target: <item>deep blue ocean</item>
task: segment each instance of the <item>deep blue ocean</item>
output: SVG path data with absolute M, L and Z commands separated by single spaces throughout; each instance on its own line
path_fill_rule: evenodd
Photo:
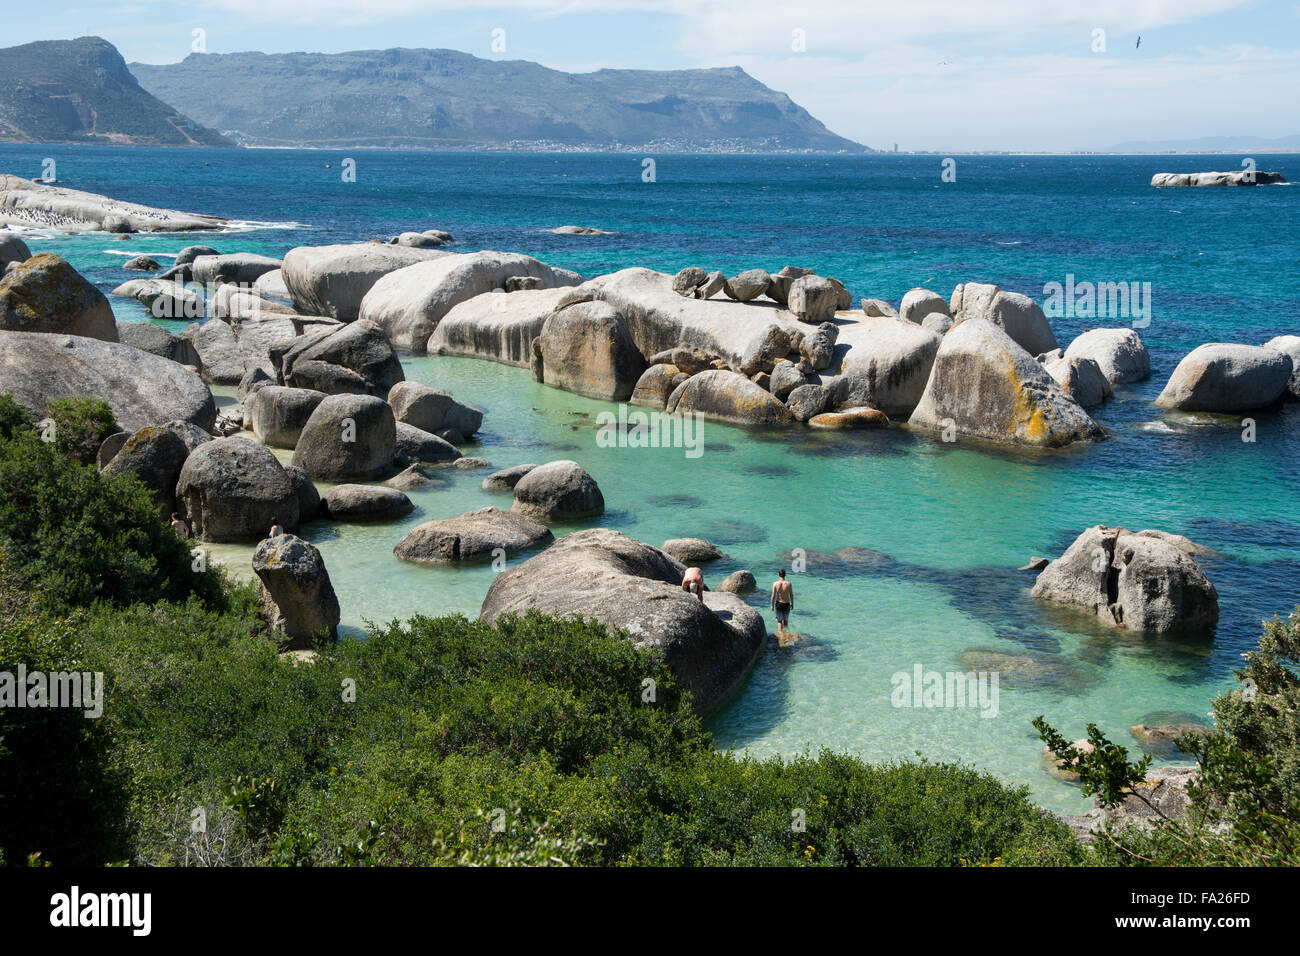
M 970 763 L 1029 786 L 1040 803 L 1068 810 L 1086 806 L 1076 789 L 1047 775 L 1029 719 L 1041 714 L 1073 737 L 1091 720 L 1127 746 L 1129 725 L 1205 718 L 1214 694 L 1234 687 L 1231 670 L 1258 638 L 1260 621 L 1300 604 L 1300 404 L 1257 414 L 1257 441 L 1244 443 L 1239 419 L 1167 415 L 1151 404 L 1181 356 L 1207 340 L 1260 344 L 1278 333 L 1300 334 L 1300 187 L 1152 189 L 1153 172 L 1240 169 L 1240 156 L 957 156 L 955 182 L 942 181 L 942 156 L 655 156 L 655 182 L 645 182 L 640 155 L 170 149 L 2 145 L 0 171 L 36 179 L 50 157 L 62 185 L 147 204 L 225 216 L 241 223 L 232 233 L 200 236 L 31 236 L 33 251 L 57 251 L 106 291 L 133 275 L 120 269 L 124 256 L 145 252 L 162 261 L 192 242 L 279 256 L 295 245 L 360 241 L 435 227 L 454 233 L 454 251 L 517 250 L 591 276 L 636 264 L 670 272 L 692 264 L 728 272 L 799 264 L 842 279 L 855 296 L 896 300 L 917 285 L 948 295 L 959 281 L 986 281 L 1042 299 L 1047 282 L 1150 282 L 1152 323 L 1139 331 L 1152 353 L 1154 374 L 1093 413 L 1114 435 L 1101 445 L 1044 454 L 949 446 L 905 430 L 836 437 L 756 433 L 709 423 L 705 455 L 689 460 L 678 450 L 598 449 L 590 419 L 610 406 L 536 385 L 525 371 L 472 360 L 411 356 L 406 373 L 488 409 L 481 445 L 465 449 L 499 466 L 562 457 L 578 459 L 598 479 L 610 510 L 598 522 L 651 542 L 694 533 L 718 542 L 730 557 L 710 575 L 749 566 L 761 581 L 755 606 L 785 551 L 869 547 L 890 557 L 872 568 L 814 567 L 796 578 L 795 628 L 806 638 L 792 649 L 771 647 L 742 693 L 712 724 L 719 744 L 764 754 L 840 748 L 874 759 L 925 757 Z M 1221 621 L 1210 637 L 1165 639 L 1105 631 L 1038 606 L 1027 595 L 1034 578 L 1013 570 L 1034 553 L 1054 558 L 1084 528 L 1097 523 L 1180 532 L 1219 552 L 1202 563 L 1220 593 Z M 349 624 L 451 610 L 474 615 L 491 578 L 490 569 L 424 569 L 396 562 L 390 548 L 414 524 L 500 502 L 478 489 L 481 476 L 465 472 L 437 490 L 412 494 L 418 511 L 397 525 L 306 528 L 324 552 Z M 996 720 L 968 710 L 892 707 L 890 676 L 916 666 L 949 672 L 989 658 L 1006 661 Z M 1300 155 L 1255 156 L 1258 166 L 1300 180 Z M 1069 317 L 1052 320 L 1062 346 L 1081 331 L 1099 320 Z M 547 230 L 565 224 L 598 227 L 612 235 L 566 237 Z M 119 319 L 146 320 L 144 308 L 131 300 L 114 300 Z M 234 572 L 247 575 L 248 548 L 222 549 Z M 340 175 L 355 160 L 355 183 Z

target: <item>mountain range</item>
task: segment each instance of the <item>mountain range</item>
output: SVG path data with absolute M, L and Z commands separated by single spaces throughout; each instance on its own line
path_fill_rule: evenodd
M 487 60 L 453 50 L 391 49 L 329 54 L 297 53 L 192 54 L 180 63 L 162 66 L 131 63 L 132 72 L 146 91 L 242 144 L 257 146 L 475 148 L 645 149 L 693 151 L 791 151 L 868 152 L 866 147 L 833 133 L 785 94 L 771 90 L 738 67 L 666 71 L 608 69 L 579 74 L 556 71 L 531 62 Z
M 87 37 L 72 40 L 40 41 L 0 50 L 0 141 L 47 143 L 96 143 L 185 146 L 229 146 L 233 143 L 212 130 L 202 127 L 141 88 L 114 46 L 101 38 Z

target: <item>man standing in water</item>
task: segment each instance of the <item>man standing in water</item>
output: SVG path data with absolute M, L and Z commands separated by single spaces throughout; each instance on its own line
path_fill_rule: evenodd
M 782 569 L 778 571 L 779 577 L 772 587 L 771 594 L 771 606 L 775 614 L 778 625 L 777 635 L 779 639 L 788 636 L 785 630 L 789 618 L 789 614 L 793 607 L 793 591 L 791 583 L 786 580 L 786 571 Z

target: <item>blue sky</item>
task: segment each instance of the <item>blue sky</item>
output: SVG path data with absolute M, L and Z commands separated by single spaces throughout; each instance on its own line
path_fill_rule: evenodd
M 890 0 L 801 0 L 797 3 L 762 0 L 487 0 L 136 0 L 124 3 L 0 2 L 5 44 L 94 34 L 114 42 L 130 62 L 173 63 L 190 54 L 194 29 L 203 29 L 208 52 L 340 51 L 398 46 L 453 48 L 488 58 L 532 60 L 562 70 L 741 66 L 760 81 L 791 96 L 836 132 L 875 147 L 937 150 L 1102 148 L 1122 141 L 1196 138 L 1217 135 L 1276 137 L 1300 133 L 1300 0 L 1001 0 Z M 505 52 L 491 50 L 495 29 L 504 30 Z M 1105 51 L 1093 51 L 1095 30 L 1105 30 Z

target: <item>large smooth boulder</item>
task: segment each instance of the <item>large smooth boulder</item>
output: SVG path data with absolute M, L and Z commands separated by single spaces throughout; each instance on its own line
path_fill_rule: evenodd
M 321 498 L 320 494 L 314 483 L 304 470 L 291 464 L 284 468 L 293 488 L 298 502 L 300 523 L 315 520 L 320 515 Z
M 946 334 L 935 356 L 933 368 L 924 393 L 909 421 L 912 426 L 943 431 L 951 427 L 957 436 L 1041 447 L 1059 447 L 1078 441 L 1096 441 L 1108 435 L 1056 382 L 1045 369 L 1001 328 L 983 319 L 966 319 Z
M 223 228 L 229 224 L 225 218 L 191 214 L 172 210 L 155 208 L 87 192 L 9 175 L 0 175 L 0 226 L 32 227 L 43 230 L 79 231 L 100 230 L 118 233 L 168 231 L 185 232 Z
M 221 283 L 235 283 L 250 286 L 263 275 L 281 268 L 281 260 L 253 253 L 235 253 L 223 255 L 200 255 L 191 261 L 190 270 L 193 281 L 205 286 Z
M 748 302 L 765 293 L 769 286 L 771 279 L 770 275 L 763 269 L 752 269 L 744 271 L 724 282 L 723 290 L 727 297 L 740 302 Z M 706 277 L 701 277 L 701 285 Z
M 500 492 L 512 492 L 518 481 L 538 466 L 534 463 L 526 463 L 498 470 L 485 478 L 480 485 L 485 491 Z
M 338 484 L 330 488 L 321 495 L 320 514 L 336 521 L 353 522 L 374 522 L 395 520 L 412 512 L 415 506 L 402 491 L 389 487 L 358 484 Z
M 1143 380 L 1150 376 L 1151 364 L 1149 353 L 1137 332 L 1129 328 L 1098 328 L 1086 331 L 1073 340 L 1063 354 L 1068 359 L 1090 359 L 1096 362 L 1104 376 L 1111 385 L 1127 384 Z
M 892 316 L 864 317 L 841 325 L 836 354 L 842 356 L 835 375 L 823 377 L 823 384 L 832 389 L 836 404 L 850 406 L 872 406 L 900 419 L 910 415 L 922 399 L 943 337 L 914 323 Z
M 284 633 L 288 649 L 310 649 L 317 638 L 336 640 L 341 613 L 339 602 L 321 554 L 315 546 L 290 533 L 261 541 L 253 554 L 252 565 L 260 583 L 259 591 L 263 613 L 272 629 Z
M 833 392 L 825 386 L 816 384 L 808 384 L 796 387 L 787 395 L 786 404 L 795 420 L 802 422 L 806 422 L 828 410 L 833 402 Z
M 249 285 L 242 283 L 227 283 L 218 286 L 212 294 L 208 312 L 212 317 L 229 320 L 236 319 L 255 319 L 274 315 L 298 316 L 291 306 L 264 298 L 249 291 Z
M 267 385 L 251 394 L 245 403 L 245 410 L 251 421 L 251 430 L 260 441 L 268 446 L 289 449 L 296 447 L 303 429 L 318 405 L 327 397 L 324 393 L 313 390 Z
M 1041 307 L 1024 294 L 1001 291 L 997 285 L 981 283 L 964 283 L 955 287 L 952 297 L 949 312 L 957 322 L 973 318 L 983 319 L 1001 328 L 1032 357 L 1058 348 L 1058 342 Z
M 204 540 L 218 542 L 258 541 L 265 536 L 274 516 L 285 529 L 296 530 L 299 519 L 298 496 L 284 468 L 268 448 L 248 438 L 237 436 L 212 440 L 199 446 L 187 458 L 179 476 L 176 488 L 177 505 L 187 514 L 194 535 Z
M 314 479 L 338 481 L 381 478 L 392 470 L 396 441 L 396 425 L 391 408 L 383 400 L 363 395 L 330 395 L 318 404 L 303 428 L 291 461 Z
M 669 413 L 697 413 L 706 417 L 739 424 L 760 425 L 787 422 L 791 420 L 791 413 L 776 396 L 739 373 L 722 370 L 709 370 L 693 376 L 676 388 L 670 396 L 666 408 Z
M 661 550 L 676 560 L 688 566 L 718 560 L 726 555 L 715 545 L 704 539 L 696 537 L 669 539 L 662 544 Z
M 1268 347 L 1223 343 L 1208 343 L 1198 347 L 1182 359 L 1156 401 L 1158 406 L 1182 411 L 1237 412 L 1264 408 L 1277 402 L 1286 394 L 1294 370 L 1291 357 L 1286 353 Z
M 601 300 L 574 304 L 557 310 L 546 320 L 537 339 L 543 383 L 592 398 L 621 402 L 629 399 L 646 367 L 646 361 L 632 340 L 623 316 L 611 305 Z
M 543 524 L 524 515 L 489 507 L 455 517 L 422 523 L 403 537 L 393 549 L 398 559 L 424 564 L 446 564 L 487 560 L 503 555 L 511 555 L 547 545 L 553 540 L 552 532 Z
M 252 285 L 251 293 L 263 300 L 285 306 L 292 306 L 293 300 L 284 282 L 282 268 L 265 273 L 257 278 Z
M 480 619 L 491 623 L 505 614 L 523 614 L 532 609 L 554 616 L 592 618 L 617 631 L 624 632 L 637 646 L 656 648 L 676 677 L 680 686 L 692 694 L 696 710 L 705 717 L 715 712 L 741 685 L 766 646 L 766 628 L 761 615 L 733 593 L 706 591 L 703 602 L 679 588 L 685 567 L 663 552 L 611 529 L 592 529 L 571 533 L 543 552 L 496 576 L 482 604 Z
M 386 275 L 377 281 L 361 302 L 359 317 L 374 322 L 386 331 L 397 346 L 419 352 L 425 351 L 438 323 L 456 304 L 505 286 L 509 278 L 524 276 L 539 279 L 543 288 L 577 285 L 581 280 L 576 273 L 551 267 L 527 255 L 484 251 L 461 255 L 448 253 L 437 259 L 408 266 Z
M 327 316 L 349 322 L 358 318 L 363 298 L 381 277 L 404 267 L 449 254 L 438 250 L 372 243 L 296 247 L 288 251 L 280 268 L 281 279 L 296 309 L 303 314 Z
M 194 324 L 182 332 L 182 337 L 191 342 L 200 359 L 200 369 L 203 380 L 212 384 L 227 385 L 238 385 L 248 369 L 235 332 L 228 323 L 218 320 L 209 320 L 200 324 Z
M 918 287 L 910 290 L 903 297 L 898 312 L 898 317 L 905 321 L 920 325 L 925 318 L 934 313 L 949 315 L 949 303 L 942 296 L 927 289 Z
M 434 354 L 480 358 L 522 368 L 530 367 L 534 343 L 546 321 L 556 309 L 562 297 L 570 294 L 571 287 L 563 287 L 511 292 L 493 291 L 456 304 L 444 315 L 427 344 L 427 351 Z
M 400 360 L 387 335 L 373 323 L 358 321 L 345 325 L 307 334 L 281 346 L 270 348 L 270 359 L 284 385 L 303 388 L 311 388 L 331 394 L 366 394 L 385 399 L 392 387 L 405 378 Z
M 166 520 L 175 509 L 175 499 L 177 484 L 181 471 L 191 450 L 176 432 L 160 426 L 148 426 L 130 435 L 117 453 L 103 468 L 104 475 L 133 475 L 150 491 L 161 518 Z
M 1113 393 L 1110 383 L 1101 370 L 1097 362 L 1089 358 L 1073 358 L 1063 356 L 1057 359 L 1043 363 L 1045 369 L 1061 387 L 1085 409 L 1090 409 L 1112 399 Z
M 463 456 L 458 448 L 446 439 L 404 422 L 398 421 L 395 425 L 394 463 L 401 468 L 413 464 L 449 462 L 459 460 Z
M 0 332 L 0 393 L 10 392 L 17 403 L 43 417 L 48 401 L 57 398 L 95 396 L 108 402 L 120 427 L 130 431 L 180 418 L 209 431 L 216 420 L 216 404 L 210 391 L 197 374 L 179 364 L 128 345 L 63 334 Z
M 60 256 L 44 253 L 32 257 L 0 276 L 0 330 L 24 332 L 59 333 L 88 337 L 110 342 L 118 342 L 116 325 L 111 306 L 105 296 Z
M 199 290 L 166 278 L 142 278 L 129 280 L 115 287 L 110 294 L 117 297 L 132 298 L 146 306 L 152 318 L 177 321 L 202 319 L 205 314 L 205 305 L 203 296 Z
M 673 391 L 690 377 L 673 364 L 659 364 L 648 367 L 636 383 L 629 400 L 632 404 L 643 405 L 664 409 Z
M 481 428 L 484 413 L 481 409 L 458 401 L 449 393 L 417 382 L 403 381 L 393 386 L 386 397 L 397 421 L 406 423 L 427 432 L 435 433 L 443 429 L 452 428 L 464 436 L 471 436 Z
M 0 275 L 11 262 L 23 263 L 32 257 L 29 247 L 20 237 L 5 229 L 0 229 Z
M 595 480 L 576 462 L 569 460 L 559 460 L 540 465 L 532 469 L 515 484 L 512 511 L 544 522 L 563 522 L 598 516 L 604 513 L 605 505 L 603 496 Z
M 1072 605 L 1095 615 L 1105 624 L 1134 631 L 1167 631 L 1210 628 L 1217 622 L 1219 613 L 1217 592 L 1191 555 L 1167 536 L 1145 532 L 1137 533 L 1097 526 L 1085 530 L 1062 555 L 1039 573 L 1032 596 L 1053 603 Z
M 861 406 L 859 407 L 847 407 L 813 416 L 808 421 L 808 425 L 813 428 L 828 430 L 852 430 L 881 428 L 889 426 L 889 419 L 882 411 L 869 407 Z
M 1294 335 L 1283 335 L 1275 337 L 1264 343 L 1264 347 L 1279 351 L 1289 356 L 1292 360 L 1293 370 L 1288 386 L 1288 390 L 1292 398 L 1300 399 L 1300 336 Z
M 181 364 L 198 368 L 202 365 L 199 354 L 190 340 L 174 334 L 151 322 L 117 322 L 118 341 L 122 343 Z
M 815 325 L 834 320 L 836 311 L 841 301 L 841 288 L 828 278 L 814 275 L 806 275 L 795 279 L 790 285 L 787 302 L 790 313 L 800 321 Z

